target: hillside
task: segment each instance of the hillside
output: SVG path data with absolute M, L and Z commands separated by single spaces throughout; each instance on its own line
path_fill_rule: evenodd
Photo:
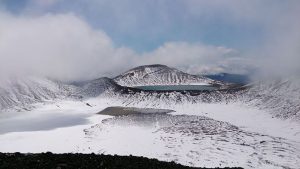
M 174 68 L 171 68 L 167 66 L 163 65 L 157 65 L 146 65 L 137 67 L 125 72 L 118 76 L 113 79 L 120 85 L 132 87 L 133 86 L 159 85 L 188 85 L 192 84 L 205 85 L 218 85 L 223 84 L 222 82 L 213 80 L 202 76 L 188 74 Z

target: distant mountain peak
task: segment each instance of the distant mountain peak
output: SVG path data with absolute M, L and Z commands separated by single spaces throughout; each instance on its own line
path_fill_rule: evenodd
M 114 78 L 114 81 L 123 86 L 130 86 L 130 87 L 134 86 L 157 85 L 184 85 L 199 84 L 203 85 L 222 84 L 222 83 L 203 76 L 197 75 L 192 75 L 179 70 L 174 68 L 169 67 L 165 65 L 158 64 L 154 64 L 152 65 L 147 65 L 139 66 L 135 68 L 129 70 Z

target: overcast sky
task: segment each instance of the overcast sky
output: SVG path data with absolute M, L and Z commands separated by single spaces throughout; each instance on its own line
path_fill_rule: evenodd
M 222 72 L 245 73 L 253 68 L 264 67 L 269 71 L 299 71 L 300 35 L 300 1 L 296 0 L 230 0 L 226 1 L 210 0 L 0 0 L 0 76 L 7 74 L 31 73 L 44 75 L 63 80 L 84 80 L 109 75 L 114 75 L 138 65 L 159 63 L 179 68 L 194 74 Z

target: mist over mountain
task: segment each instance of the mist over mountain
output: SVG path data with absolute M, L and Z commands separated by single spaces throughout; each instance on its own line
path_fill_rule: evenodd
M 71 84 L 59 82 L 44 78 L 32 77 L 28 77 L 14 79 L 10 79 L 1 83 L 1 95 L 0 100 L 1 110 L 12 108 L 16 108 L 21 111 L 29 109 L 36 103 L 47 102 L 52 102 L 56 100 L 67 99 L 75 99 L 79 100 L 102 96 L 105 97 L 112 97 L 127 98 L 127 102 L 132 104 L 140 102 L 142 100 L 147 104 L 154 106 L 166 102 L 169 104 L 180 104 L 184 102 L 228 102 L 243 101 L 250 105 L 254 105 L 272 112 L 276 117 L 286 119 L 288 118 L 298 120 L 300 112 L 299 96 L 300 92 L 299 78 L 297 76 L 271 80 L 252 82 L 244 89 L 238 89 L 234 92 L 221 91 L 212 92 L 208 95 L 205 93 L 194 94 L 173 92 L 171 97 L 169 92 L 165 93 L 148 93 L 139 89 L 131 89 L 127 87 L 154 85 L 214 85 L 221 86 L 220 88 L 230 89 L 228 80 L 218 78 L 218 81 L 203 76 L 191 75 L 165 65 L 146 65 L 134 68 L 111 79 L 106 77 L 96 79 L 79 83 L 73 83 Z M 146 94 L 148 98 L 143 98 Z
M 245 85 L 249 83 L 251 83 L 251 79 L 250 77 L 251 75 L 236 74 L 224 73 L 218 73 L 220 74 L 216 74 L 206 75 L 204 76 L 215 80 L 231 83 L 243 84 Z
M 11 78 L 7 79 L 1 81 L 0 86 L 0 110 L 18 107 L 22 110 L 23 109 L 29 108 L 31 104 L 39 102 L 44 102 L 49 101 L 51 102 L 55 100 L 62 99 L 68 97 L 76 90 L 75 87 L 58 82 L 50 80 L 50 79 L 34 77 L 21 77 L 15 78 Z

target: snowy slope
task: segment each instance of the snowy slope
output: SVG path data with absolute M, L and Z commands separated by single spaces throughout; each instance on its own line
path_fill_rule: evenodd
M 101 148 L 102 151 L 110 154 L 118 153 L 124 155 L 132 154 L 158 158 L 164 160 L 172 160 L 185 165 L 203 167 L 229 167 L 240 166 L 246 168 L 297 168 L 300 161 L 299 156 L 299 144 L 289 140 L 278 137 L 275 137 L 259 133 L 246 131 L 229 123 L 214 120 L 203 116 L 173 115 L 134 115 L 130 116 L 123 116 L 106 119 L 90 128 L 85 130 L 86 136 L 90 145 L 84 151 L 93 151 Z
M 22 78 L 12 78 L 1 80 L 0 85 L 0 110 L 8 109 L 13 108 L 26 109 L 30 108 L 30 105 L 36 103 L 47 101 L 52 101 L 56 99 L 61 99 L 70 96 L 75 89 L 73 86 L 67 85 L 44 78 L 30 77 Z
M 158 107 L 161 105 L 166 105 L 170 106 L 174 105 L 178 105 L 186 103 L 192 103 L 196 104 L 203 103 L 219 103 L 240 102 L 244 102 L 245 105 L 249 105 L 253 107 L 257 107 L 266 110 L 270 113 L 277 118 L 294 120 L 299 121 L 300 119 L 300 77 L 287 77 L 289 78 L 273 80 L 275 79 L 270 79 L 254 83 L 245 88 L 241 89 L 233 90 L 225 90 L 206 92 L 149 92 L 145 91 L 139 92 L 129 92 L 131 93 L 123 92 L 116 92 L 114 97 L 121 99 L 125 104 L 133 106 L 140 105 L 154 107 Z
M 59 82 L 44 78 L 36 77 L 26 77 L 20 78 L 12 78 L 4 80 L 1 80 L 0 87 L 0 111 L 6 111 L 11 109 L 18 110 L 29 110 L 34 108 L 33 104 L 46 102 L 46 101 L 50 102 L 57 101 L 62 99 L 73 100 L 81 100 L 93 97 L 97 97 L 102 94 L 106 96 L 113 96 L 116 91 L 121 89 L 122 87 L 117 84 L 111 79 L 105 77 L 85 82 L 79 85 L 73 85 L 65 83 Z
M 194 104 L 209 103 L 225 103 L 234 102 L 238 100 L 240 94 L 244 92 L 243 90 L 229 91 L 226 90 L 206 92 L 158 92 L 142 91 L 138 92 L 124 89 L 125 90 L 119 91 L 114 93 L 113 98 L 121 100 L 124 105 L 133 106 L 149 107 L 162 108 L 159 106 L 166 106 L 166 107 L 179 105 L 178 106 L 188 103 Z
M 262 81 L 257 83 L 253 84 L 249 91 L 242 95 L 242 99 L 248 104 L 265 109 L 272 113 L 275 117 L 279 118 L 286 119 L 300 120 L 300 77 L 290 77 L 285 79 L 269 80 Z
M 205 85 L 214 84 L 222 84 L 222 83 L 202 76 L 192 75 L 183 72 L 173 68 L 163 65 L 146 65 L 144 66 L 140 66 L 132 69 L 114 78 L 115 81 L 119 84 L 123 86 L 127 86 L 131 87 L 134 86 L 157 85 L 177 85 L 182 84 L 180 85 L 187 84 L 201 84 Z
M 206 92 L 159 92 L 143 91 L 126 87 L 127 86 L 165 84 L 192 84 L 196 83 L 217 84 L 221 84 L 217 81 L 215 81 L 199 76 L 190 75 L 163 65 L 151 65 L 149 66 L 143 66 L 132 69 L 114 79 L 107 78 L 105 77 L 85 82 L 79 85 L 75 85 L 65 84 L 44 78 L 29 77 L 1 80 L 0 85 L 0 110 L 2 111 L 13 108 L 20 110 L 26 110 L 32 108 L 32 104 L 36 103 L 61 99 L 78 99 L 83 100 L 94 97 L 100 96 L 122 100 L 123 104 L 134 106 L 139 105 L 143 105 L 147 107 L 157 107 L 161 105 L 165 105 L 169 106 L 190 103 L 196 104 L 201 103 L 225 103 L 241 101 L 248 105 L 265 109 L 276 117 L 286 119 L 300 120 L 300 77 L 287 78 L 283 80 L 271 80 L 254 83 L 249 89 L 235 90 L 225 90 Z
M 86 82 L 81 86 L 78 86 L 78 89 L 76 93 L 74 94 L 77 95 L 82 96 L 86 98 L 92 97 L 96 97 L 102 94 L 112 93 L 122 88 L 122 87 L 117 84 L 116 82 L 109 78 L 105 77 L 101 78 L 93 80 Z

